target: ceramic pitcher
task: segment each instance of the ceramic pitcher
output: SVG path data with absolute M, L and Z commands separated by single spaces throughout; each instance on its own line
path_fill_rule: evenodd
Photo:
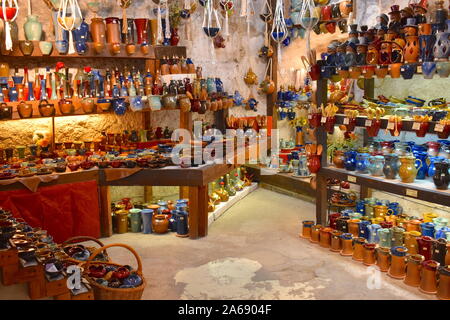
M 423 236 L 425 236 L 434 237 L 435 229 L 435 227 L 434 223 L 431 222 L 421 223 L 421 232 Z
M 369 160 L 370 154 L 366 153 L 358 153 L 356 156 L 356 171 L 360 173 L 368 173 L 369 168 L 368 168 L 370 164 Z
M 433 176 L 433 181 L 437 189 L 442 190 L 447 190 L 450 182 L 449 165 L 447 162 L 443 161 L 441 162 L 436 162 L 435 165 L 435 172 Z
M 381 229 L 381 226 L 377 224 L 371 224 L 366 226 L 369 234 L 367 239 L 369 243 L 378 243 L 379 241 L 378 230 Z
M 399 170 L 398 161 L 398 156 L 395 154 L 384 155 L 385 161 L 383 168 L 383 172 L 386 178 L 389 179 L 395 179 L 397 176 Z
M 399 171 L 399 175 L 401 179 L 402 182 L 407 183 L 413 183 L 417 175 L 418 170 L 422 167 L 421 160 L 417 159 L 413 156 L 403 156 L 399 157 L 401 165 L 400 166 Z M 415 163 L 417 160 L 420 164 L 419 167 L 416 167 Z
M 382 247 L 391 247 L 392 242 L 392 238 L 393 234 L 392 235 L 392 230 L 387 228 L 382 228 L 378 230 L 379 244 Z
M 369 159 L 370 164 L 368 168 L 371 175 L 374 176 L 381 176 L 383 175 L 383 171 L 384 165 L 385 160 L 383 156 L 371 156 Z
M 427 162 L 428 156 L 427 152 L 414 152 L 414 156 L 420 161 L 416 161 L 416 167 L 418 167 L 418 169 L 416 179 L 420 180 L 424 180 L 426 177 L 428 170 Z

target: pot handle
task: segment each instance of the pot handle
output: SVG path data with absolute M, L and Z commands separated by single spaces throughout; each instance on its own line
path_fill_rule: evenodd
M 43 105 L 47 105 L 48 104 L 48 100 L 46 99 L 42 99 L 44 100 L 40 100 L 39 106 Z
M 418 161 L 420 162 L 420 166 L 416 169 L 419 170 L 423 167 L 423 161 L 420 159 L 416 159 L 416 163 Z
M 122 247 L 129 250 L 134 256 L 136 260 L 138 265 L 137 270 L 138 274 L 142 275 L 142 263 L 140 258 L 136 251 L 131 247 L 125 244 L 118 243 L 114 243 L 102 247 L 95 250 L 89 258 L 83 265 L 84 270 L 88 270 L 90 263 L 94 260 L 96 256 L 107 249 L 111 247 Z

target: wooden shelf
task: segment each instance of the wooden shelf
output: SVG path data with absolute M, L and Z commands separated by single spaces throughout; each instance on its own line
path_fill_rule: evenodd
M 105 43 L 105 48 L 101 54 L 97 54 L 94 50 L 93 43 L 89 42 L 87 44 L 88 49 L 86 53 L 80 56 L 79 53 L 62 55 L 57 52 L 54 41 L 53 43 L 52 41 L 53 47 L 51 54 L 47 56 L 43 55 L 39 47 L 39 41 L 33 41 L 34 49 L 31 55 L 27 56 L 24 56 L 20 49 L 19 43 L 25 41 L 17 41 L 13 43 L 13 51 L 8 53 L 2 46 L 1 51 L 2 59 L 9 58 L 13 61 L 18 58 L 25 59 L 38 59 L 48 63 L 53 58 L 57 58 L 58 60 L 65 59 L 81 58 L 90 59 L 160 59 L 166 57 L 186 57 L 186 47 L 178 46 L 149 46 L 149 51 L 147 55 L 144 55 L 141 51 L 139 45 L 136 45 L 136 50 L 134 54 L 130 55 L 126 53 L 126 44 L 121 44 L 121 50 L 119 54 L 115 55 L 110 53 L 110 45 Z
M 367 186 L 369 188 L 399 195 L 448 206 L 450 206 L 450 190 L 437 190 L 431 179 L 417 180 L 413 183 L 404 183 L 399 179 L 386 179 L 383 177 L 377 177 L 366 174 L 358 173 L 354 171 L 348 171 L 344 169 L 339 169 L 331 166 L 329 167 L 321 168 L 318 174 L 327 178 L 332 178 L 350 182 L 355 184 Z

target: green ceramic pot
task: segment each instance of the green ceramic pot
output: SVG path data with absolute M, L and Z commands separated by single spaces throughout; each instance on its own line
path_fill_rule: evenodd
M 41 40 L 42 32 L 42 24 L 38 21 L 38 16 L 34 15 L 29 15 L 28 17 L 27 15 L 27 20 L 24 25 L 24 28 L 26 39 L 30 41 L 39 41 Z
M 446 61 L 439 61 L 441 62 L 437 62 L 437 72 L 441 78 L 445 78 L 449 77 L 450 73 L 450 62 Z
M 40 43 L 39 41 L 39 46 L 40 50 L 43 55 L 50 55 L 53 47 L 52 42 L 46 41 L 41 41 Z

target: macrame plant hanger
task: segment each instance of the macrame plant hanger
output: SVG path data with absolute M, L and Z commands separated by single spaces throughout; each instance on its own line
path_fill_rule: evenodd
M 234 9 L 234 4 L 233 0 L 224 0 L 226 1 L 222 1 L 221 4 L 224 10 L 224 22 L 223 35 L 225 38 L 229 38 L 230 35 L 229 30 L 229 12 Z
M 60 0 L 60 5 L 58 10 L 57 21 L 61 28 L 69 32 L 69 48 L 68 53 L 71 54 L 75 53 L 75 50 L 73 37 L 72 30 L 78 28 L 82 21 L 82 13 L 77 0 Z M 76 26 L 77 20 L 79 20 L 79 24 Z M 70 10 L 70 16 L 68 15 Z
M 216 63 L 216 58 L 214 44 L 214 39 L 218 34 L 221 29 L 220 21 L 218 15 L 217 11 L 214 7 L 213 0 L 207 0 L 204 11 L 204 17 L 203 21 L 202 28 L 205 33 L 210 39 L 211 63 L 214 64 Z
M 262 8 L 261 9 L 260 17 L 265 23 L 264 43 L 264 44 L 267 48 L 270 46 L 269 27 L 269 22 L 272 18 L 273 12 L 272 13 L 272 8 L 270 3 L 269 0 L 264 0 L 264 4 Z
M 278 63 L 281 64 L 281 44 L 286 38 L 288 36 L 288 32 L 284 17 L 283 8 L 283 0 L 277 0 L 275 10 L 273 24 L 271 32 L 271 36 L 273 40 L 277 43 L 277 49 Z
M 300 24 L 305 30 L 306 28 L 306 36 L 307 52 L 310 52 L 311 48 L 311 31 L 314 27 L 319 21 L 319 17 L 317 17 L 317 14 L 315 8 L 314 0 L 304 0 L 302 4 L 300 15 Z
M 164 41 L 164 36 L 162 26 L 161 6 L 161 1 L 159 1 L 157 5 L 157 37 L 156 41 L 158 45 L 161 45 Z
M 8 51 L 12 50 L 13 46 L 11 34 L 11 27 L 10 23 L 15 21 L 18 15 L 19 10 L 18 1 L 16 0 L 3 0 L 2 3 L 2 17 L 4 21 L 5 43 L 5 49 Z M 8 18 L 6 7 L 10 8 L 14 8 L 16 10 L 15 11 L 12 17 Z
M 165 39 L 170 39 L 171 37 L 171 30 L 170 26 L 169 11 L 168 0 L 165 0 L 163 4 L 164 4 L 165 8 L 165 16 L 166 14 L 165 21 L 165 33 L 164 35 Z

